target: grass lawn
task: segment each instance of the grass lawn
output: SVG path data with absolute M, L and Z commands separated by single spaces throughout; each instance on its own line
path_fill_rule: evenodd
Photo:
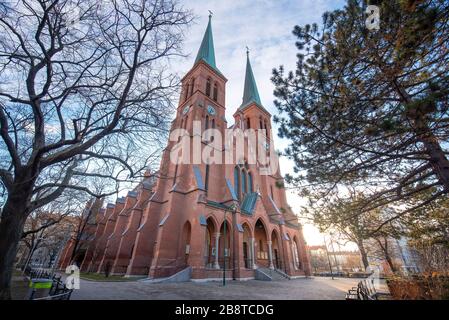
M 136 281 L 140 279 L 144 279 L 146 277 L 125 277 L 117 275 L 111 275 L 107 278 L 104 274 L 90 273 L 80 273 L 80 278 L 85 280 L 98 281 Z

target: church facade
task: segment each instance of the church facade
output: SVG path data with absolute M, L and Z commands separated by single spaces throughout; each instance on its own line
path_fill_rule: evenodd
M 228 279 L 254 279 L 256 269 L 275 269 L 292 277 L 310 275 L 310 264 L 300 224 L 288 204 L 277 158 L 271 157 L 275 170 L 267 170 L 267 165 L 249 159 L 260 150 L 244 144 L 242 156 L 235 155 L 232 161 L 213 162 L 208 159 L 197 162 L 192 160 L 196 153 L 187 156 L 190 162 L 173 162 L 173 155 L 181 144 L 196 152 L 218 154 L 223 158 L 225 153 L 237 154 L 238 142 L 226 143 L 225 138 L 230 133 L 236 135 L 250 129 L 259 138 L 263 133 L 265 150 L 274 154 L 270 113 L 262 106 L 248 56 L 245 77 L 243 101 L 234 114 L 234 124 L 229 126 L 225 117 L 225 93 L 227 80 L 216 66 L 210 16 L 209 22 L 193 67 L 182 79 L 182 90 L 175 118 L 172 123 L 171 132 L 180 132 L 176 138 L 170 140 L 163 153 L 159 172 L 151 173 L 128 195 L 96 211 L 83 245 L 85 250 L 75 258 L 82 272 L 109 272 L 117 275 L 159 278 L 167 277 L 189 268 L 191 280 L 220 279 L 225 268 Z M 68 258 L 73 247 L 70 241 L 61 256 L 60 265 L 61 269 L 73 262 Z M 241 133 L 242 141 L 247 142 L 249 135 Z M 183 148 L 180 155 L 186 159 L 186 153 Z

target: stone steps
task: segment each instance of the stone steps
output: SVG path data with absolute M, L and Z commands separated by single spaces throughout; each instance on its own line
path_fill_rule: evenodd
M 150 283 L 172 283 L 187 282 L 191 280 L 191 273 L 192 269 L 190 266 L 168 277 L 160 278 L 147 278 L 139 280 L 138 279 L 139 282 Z
M 261 267 L 260 267 L 256 270 L 259 270 L 271 278 L 271 281 L 282 281 L 289 280 L 288 278 L 279 272 L 275 270 L 269 268 Z

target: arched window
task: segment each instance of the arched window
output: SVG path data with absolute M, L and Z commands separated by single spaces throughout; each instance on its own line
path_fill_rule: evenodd
M 249 172 L 248 175 L 248 184 L 249 190 L 248 192 L 252 193 L 253 191 L 253 180 L 251 172 Z
M 209 118 L 210 117 L 206 116 L 205 121 L 205 129 L 206 131 L 209 127 Z
M 209 257 L 211 249 L 211 245 L 212 239 L 211 234 L 209 230 L 209 225 L 206 229 L 205 247 L 205 256 L 204 254 L 205 259 L 205 263 L 206 267 L 208 267 L 210 263 L 209 262 L 210 257 Z
M 300 263 L 298 251 L 298 248 L 295 240 L 292 240 L 292 246 L 294 265 L 294 266 L 297 271 L 300 267 Z
M 274 198 L 273 187 L 274 186 L 270 185 L 270 191 L 272 200 L 274 201 Z
M 267 122 L 268 121 L 264 120 L 264 126 L 265 130 L 267 130 L 268 131 Z M 267 131 L 267 136 L 268 134 L 268 133 Z
M 193 77 L 192 80 L 191 87 L 190 96 L 192 96 L 194 92 L 194 88 L 195 80 Z
M 246 171 L 244 170 L 241 171 L 242 177 L 242 192 L 243 194 L 247 193 L 247 180 Z
M 205 175 L 205 190 L 207 194 L 209 182 L 209 172 L 210 168 L 209 164 L 206 164 Z
M 184 100 L 187 100 L 188 96 L 189 89 L 189 85 L 188 82 L 185 86 L 184 95 Z
M 215 119 L 212 118 L 211 123 L 211 128 L 214 129 L 215 127 Z M 210 141 L 214 141 L 214 135 L 212 135 Z
M 234 169 L 234 189 L 237 197 L 240 201 L 240 170 L 237 165 Z
M 211 82 L 210 78 L 208 78 L 206 84 L 206 95 L 209 96 L 210 96 L 211 92 Z
M 264 129 L 263 128 L 262 118 L 259 118 L 259 121 L 260 129 Z
M 217 83 L 214 84 L 213 95 L 213 100 L 217 101 L 218 95 L 218 88 Z
M 248 117 L 246 121 L 247 121 L 247 129 L 250 129 L 251 128 L 250 124 L 250 120 Z
M 173 185 L 177 184 L 176 183 L 177 175 L 178 168 L 178 164 L 176 164 L 175 169 L 173 181 Z

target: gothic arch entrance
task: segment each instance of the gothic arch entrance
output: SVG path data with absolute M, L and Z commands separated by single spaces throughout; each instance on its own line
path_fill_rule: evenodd
M 188 220 L 184 225 L 182 231 L 181 241 L 180 252 L 179 257 L 183 257 L 183 260 L 180 262 L 185 265 L 188 265 L 189 258 L 190 252 L 191 229 L 191 225 L 189 221 Z
M 252 240 L 251 231 L 247 223 L 244 223 L 242 227 L 243 227 L 243 247 L 242 245 L 244 264 L 245 268 L 249 269 L 252 268 L 252 254 L 251 250 Z
M 220 268 L 223 268 L 224 264 L 226 264 L 226 269 L 228 269 L 232 267 L 231 262 L 231 255 L 232 257 L 231 248 L 232 248 L 231 239 L 232 230 L 229 223 L 226 221 L 222 223 L 220 230 L 220 235 L 218 252 L 219 262 Z
M 267 232 L 265 227 L 261 219 L 258 219 L 255 225 L 254 233 L 255 241 L 255 259 L 257 265 L 265 267 L 269 267 L 269 260 L 268 245 L 267 240 L 268 242 Z
M 216 229 L 215 224 L 211 218 L 208 218 L 207 221 L 206 231 L 205 238 L 205 248 L 204 255 L 205 267 L 208 268 L 213 268 L 216 252 L 215 246 L 216 246 L 215 240 L 216 234 Z
M 301 269 L 301 265 L 299 257 L 298 243 L 297 238 L 295 235 L 294 238 L 292 240 L 292 251 L 294 267 L 297 270 Z
M 280 242 L 278 232 L 275 230 L 273 230 L 271 235 L 272 247 L 272 252 L 273 258 L 272 256 L 274 268 L 278 269 L 282 269 L 283 267 L 282 259 L 281 254 Z

